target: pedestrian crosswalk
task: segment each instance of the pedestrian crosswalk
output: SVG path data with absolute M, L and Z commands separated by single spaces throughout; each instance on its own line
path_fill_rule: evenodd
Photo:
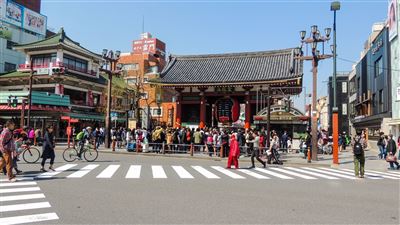
M 49 212 L 43 213 L 44 210 L 48 210 L 51 211 L 51 207 L 50 203 L 45 200 L 45 195 L 39 192 L 42 190 L 37 185 L 37 181 L 23 181 L 12 183 L 2 180 L 0 183 L 0 224 L 4 225 L 19 224 L 39 222 L 43 223 L 47 221 L 51 221 L 59 219 L 55 212 Z
M 160 180 L 171 179 L 193 180 L 198 179 L 212 179 L 217 180 L 221 179 L 244 180 L 254 179 L 255 180 L 271 180 L 275 179 L 284 180 L 290 180 L 299 179 L 312 181 L 315 180 L 355 180 L 354 171 L 347 169 L 335 169 L 323 167 L 292 167 L 288 166 L 247 169 L 227 169 L 221 166 L 177 165 L 124 165 L 114 164 L 110 165 L 98 164 L 89 164 L 85 165 L 79 164 L 65 164 L 52 171 L 29 177 L 18 177 L 22 182 L 16 182 L 14 188 L 7 188 L 10 183 L 0 183 L 0 187 L 4 187 L 0 192 L 1 193 L 23 192 L 36 191 L 38 187 L 26 187 L 41 179 L 62 178 L 66 178 L 73 180 L 85 178 L 105 180 L 115 178 L 131 180 L 148 179 Z M 386 179 L 395 180 L 400 180 L 400 174 L 367 170 L 365 174 L 365 179 L 378 180 Z

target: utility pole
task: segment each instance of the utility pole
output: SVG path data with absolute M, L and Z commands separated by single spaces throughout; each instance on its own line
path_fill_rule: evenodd
M 27 121 L 27 126 L 30 127 L 31 114 L 32 98 L 32 94 L 33 76 L 33 58 L 34 57 L 30 56 L 30 68 L 29 85 L 28 103 Z M 21 128 L 23 128 L 22 126 Z

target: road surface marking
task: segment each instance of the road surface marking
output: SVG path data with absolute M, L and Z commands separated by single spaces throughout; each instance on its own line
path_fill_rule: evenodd
M 192 166 L 192 168 L 204 176 L 209 179 L 220 179 L 220 177 L 219 177 L 213 173 L 207 170 L 201 166 Z
M 43 194 L 29 194 L 25 195 L 20 195 L 4 196 L 0 196 L 0 202 L 12 201 L 21 200 L 25 200 L 36 199 L 45 198 L 45 195 Z
M 194 177 L 186 170 L 181 166 L 172 166 L 172 167 L 178 175 L 180 178 L 185 179 L 193 179 Z
M 131 165 L 126 175 L 126 178 L 140 178 L 141 170 L 141 165 Z
M 50 202 L 39 202 L 37 203 L 26 203 L 11 205 L 1 205 L 0 208 L 0 212 L 5 212 L 16 211 L 32 209 L 49 208 L 51 207 L 49 203 Z
M 212 168 L 230 177 L 234 179 L 244 179 L 246 178 L 230 171 L 227 169 L 223 168 L 220 166 L 212 166 Z
M 166 176 L 164 169 L 163 170 L 162 166 L 152 166 L 152 170 L 153 178 L 158 178 L 156 179 L 163 178 L 167 178 L 167 174 Z
M 303 173 L 319 177 L 327 179 L 336 180 L 340 179 L 339 178 L 326 175 L 314 172 L 309 171 L 302 169 L 290 167 L 285 167 L 285 169 L 287 169 Z
M 354 171 L 350 172 L 343 171 L 341 170 L 326 168 L 321 168 L 321 169 L 334 172 L 341 173 L 341 174 L 354 175 Z M 370 179 L 384 179 L 381 177 L 369 176 L 365 174 L 365 178 Z
M 111 178 L 118 169 L 121 166 L 119 165 L 110 165 L 100 173 L 96 178 Z
M 45 221 L 54 220 L 58 220 L 59 218 L 56 213 L 46 213 L 42 214 L 36 214 L 30 215 L 18 216 L 10 217 L 0 218 L 0 224 L 5 225 L 10 225 L 26 223 L 40 222 Z
M 15 182 L 10 183 L 0 183 L 0 187 L 4 187 L 17 186 L 26 186 L 33 185 L 37 185 L 37 183 L 35 182 Z
M 0 194 L 7 193 L 22 192 L 38 191 L 40 191 L 40 188 L 38 187 L 30 187 L 28 188 L 18 188 L 4 189 L 0 189 Z
M 56 175 L 73 167 L 77 166 L 77 164 L 68 164 L 64 165 L 55 169 L 55 171 L 51 171 L 43 173 L 35 177 L 38 178 L 50 178 Z
M 24 176 L 22 177 L 18 177 L 17 180 L 18 181 L 33 180 L 34 180 L 34 177 L 28 177 Z M 0 179 L 0 182 L 5 182 L 9 181 L 9 179 Z
M 391 171 L 386 171 L 389 173 L 400 177 L 400 173 L 399 172 Z
M 386 172 L 382 172 L 369 170 L 365 170 L 366 172 L 370 172 L 378 174 L 386 175 L 390 175 L 394 177 L 399 177 L 400 179 L 400 174 L 394 174 Z
M 257 168 L 255 168 L 255 170 L 263 173 L 267 174 L 283 179 L 294 179 L 294 178 L 284 175 L 271 171 L 267 169 Z
M 90 164 L 73 173 L 66 177 L 69 178 L 80 178 L 84 176 L 94 169 L 98 167 L 100 165 L 98 164 Z
M 400 180 L 400 177 L 393 177 L 388 174 L 387 175 L 375 173 L 376 172 L 370 172 L 366 171 L 365 174 L 366 175 L 375 177 L 379 177 L 381 179 L 385 178 L 398 180 L 399 178 Z M 354 170 L 346 169 L 341 169 L 343 170 L 351 172 L 354 172 Z
M 358 179 L 353 176 L 343 175 L 345 174 L 335 173 L 331 172 L 318 169 L 313 168 L 303 167 L 305 169 L 321 173 L 330 175 L 334 176 L 348 179 L 353 179 L 351 180 Z
M 319 179 L 317 178 L 301 174 L 295 172 L 289 171 L 279 168 L 272 168 L 271 166 L 271 169 L 276 171 L 288 174 L 294 176 L 299 177 L 305 179 L 312 180 Z
M 270 179 L 270 178 L 259 174 L 251 171 L 252 170 L 246 169 L 239 169 L 238 171 L 242 172 L 250 176 L 254 177 L 258 179 Z

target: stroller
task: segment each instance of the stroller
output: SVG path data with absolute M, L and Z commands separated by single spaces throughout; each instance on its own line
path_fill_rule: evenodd
M 272 148 L 272 151 L 268 150 L 266 151 L 267 153 L 267 163 L 270 164 L 271 164 L 271 160 L 273 165 L 274 164 L 283 165 L 282 159 L 281 161 L 280 159 L 280 155 L 277 149 Z

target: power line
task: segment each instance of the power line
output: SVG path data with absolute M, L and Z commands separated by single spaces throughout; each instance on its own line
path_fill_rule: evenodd
M 355 64 L 359 63 L 351 60 L 338 57 L 336 58 L 342 61 L 348 62 L 354 64 Z M 382 67 L 382 68 L 379 69 L 390 71 L 400 71 L 399 69 L 394 69 Z M 368 67 L 376 68 L 374 67 L 376 66 L 372 65 L 367 64 Z

